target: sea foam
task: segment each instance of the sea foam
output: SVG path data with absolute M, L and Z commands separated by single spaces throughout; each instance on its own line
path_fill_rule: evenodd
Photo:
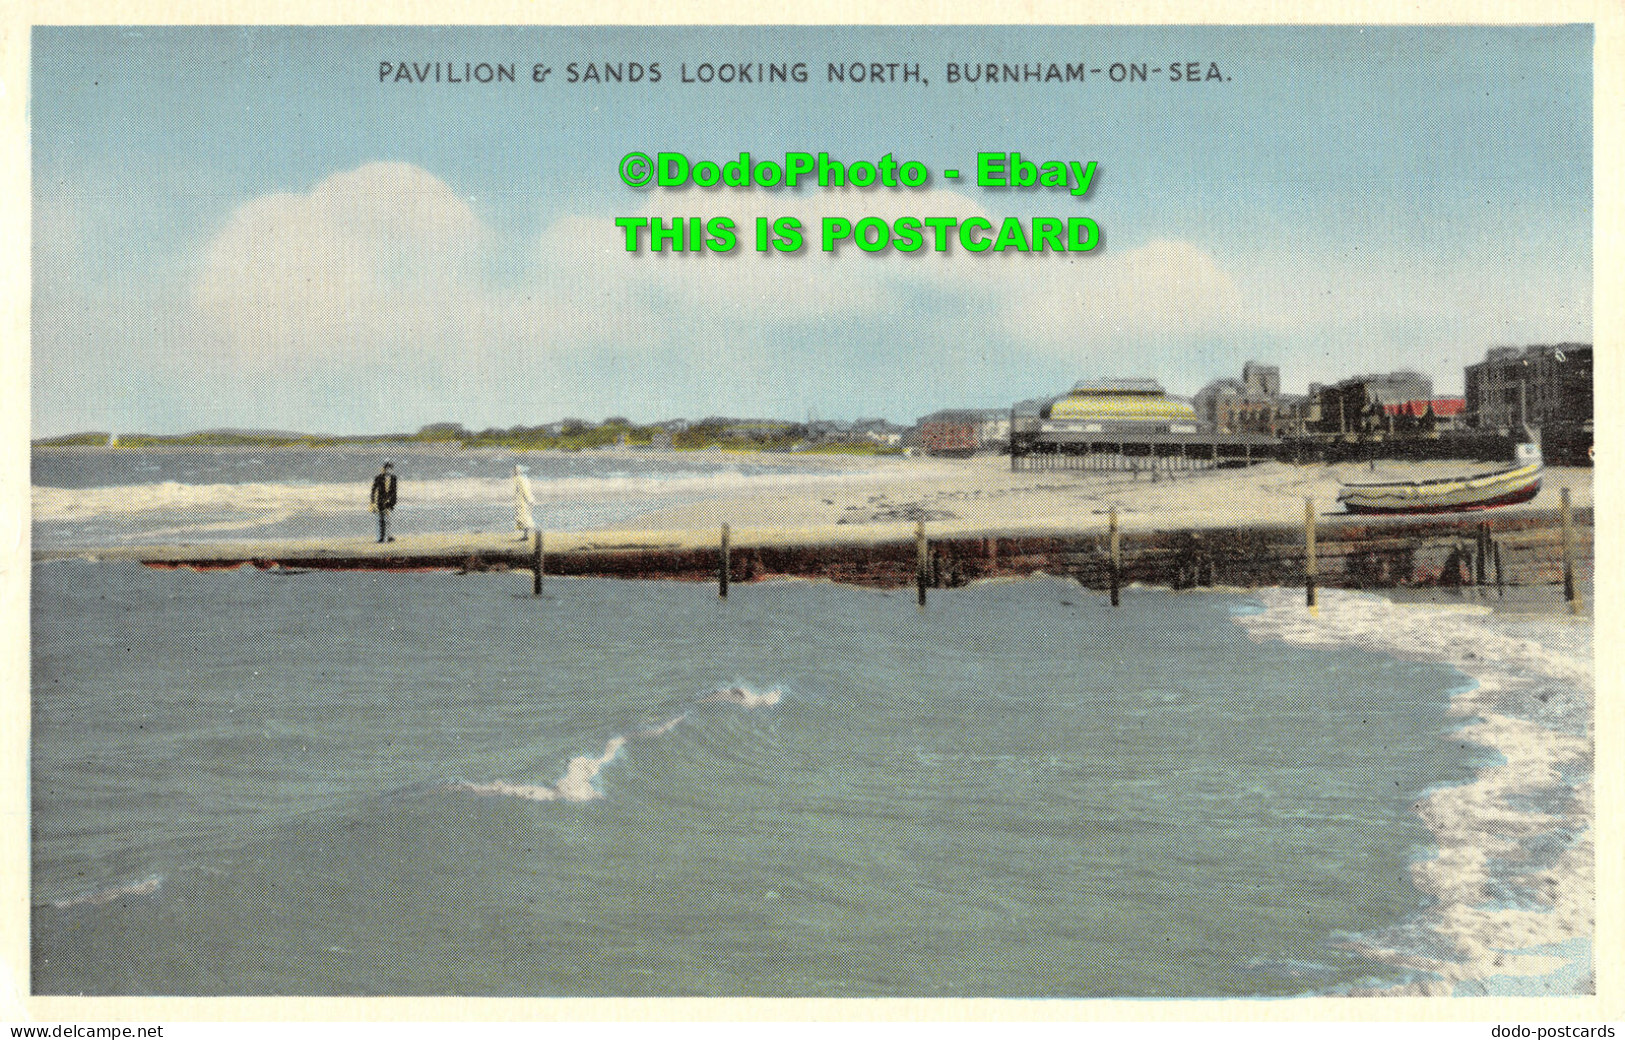
M 162 886 L 163 879 L 161 875 L 153 874 L 140 881 L 127 883 L 99 890 L 82 893 L 72 897 L 53 900 L 52 905 L 58 909 L 66 909 L 81 905 L 100 906 L 128 896 L 144 896 L 156 894 Z
M 454 789 L 480 795 L 513 797 L 537 801 L 555 801 L 583 802 L 601 798 L 602 794 L 594 787 L 593 782 L 601 769 L 613 759 L 625 743 L 625 737 L 615 737 L 607 742 L 604 752 L 601 756 L 578 756 L 571 760 L 563 777 L 553 786 L 512 784 L 500 781 L 483 784 L 461 781 L 450 785 Z
M 774 689 L 759 694 L 738 684 L 716 692 L 709 696 L 702 698 L 700 702 L 730 703 L 749 708 L 772 706 L 778 703 L 782 695 L 780 690 Z
M 593 782 L 605 765 L 612 761 L 627 743 L 626 736 L 617 736 L 608 741 L 602 756 L 579 756 L 571 760 L 564 776 L 554 786 L 509 783 L 504 781 L 477 783 L 461 780 L 449 785 L 452 789 L 478 795 L 521 798 L 536 801 L 557 801 L 584 802 L 604 797 Z M 766 707 L 777 704 L 783 693 L 777 688 L 758 694 L 742 685 L 734 685 L 699 699 L 699 703 L 730 703 L 749 708 Z M 669 733 L 688 717 L 684 712 L 659 725 L 644 730 L 637 735 L 644 738 L 658 737 Z
M 1571 963 L 1551 948 L 1587 949 L 1594 930 L 1594 861 L 1592 783 L 1594 673 L 1589 625 L 1562 618 L 1510 618 L 1481 610 L 1398 605 L 1376 596 L 1324 591 L 1318 611 L 1303 606 L 1298 591 L 1268 590 L 1260 593 L 1267 610 L 1233 618 L 1251 637 L 1311 646 L 1355 645 L 1402 658 L 1450 664 L 1473 681 L 1452 699 L 1450 713 L 1470 721 L 1450 736 L 1494 749 L 1505 761 L 1481 769 L 1472 783 L 1430 791 L 1413 808 L 1435 837 L 1437 855 L 1412 865 L 1412 882 L 1432 905 L 1393 929 L 1352 937 L 1347 945 L 1376 961 L 1410 972 L 1424 980 L 1378 993 L 1386 995 L 1447 995 L 1492 977 L 1563 978 Z

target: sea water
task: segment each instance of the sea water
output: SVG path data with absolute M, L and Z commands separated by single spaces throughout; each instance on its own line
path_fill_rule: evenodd
M 907 464 L 902 459 L 882 457 L 799 456 L 773 453 L 677 452 L 628 449 L 540 452 L 390 444 L 325 448 L 34 449 L 32 457 L 32 530 L 35 550 L 62 551 L 139 544 L 192 544 L 247 539 L 364 539 L 376 533 L 368 511 L 370 484 L 384 461 L 392 461 L 399 479 L 399 503 L 392 520 L 397 535 L 513 531 L 513 466 L 526 465 L 536 498 L 534 517 L 547 530 L 576 530 L 617 524 L 643 513 L 722 495 L 788 490 Z
M 33 985 L 36 993 L 1119 997 L 1280 996 L 1388 987 L 1441 976 L 1419 957 L 1449 944 L 1427 918 L 1450 895 L 1415 883 L 1441 846 L 1419 806 L 1496 768 L 1503 754 L 1461 734 L 1450 704 L 1485 681 L 1448 664 L 1361 642 L 1362 625 L 1401 639 L 1391 603 L 1331 594 L 1326 621 L 1270 597 L 1126 590 L 1122 610 L 1071 583 L 1039 578 L 937 591 L 922 612 L 911 595 L 797 581 L 736 585 L 726 601 L 701 584 L 561 578 L 533 599 L 523 575 L 168 571 L 66 559 L 33 568 Z M 1589 703 L 1563 717 L 1585 732 Z M 1587 658 L 1578 636 L 1558 657 Z

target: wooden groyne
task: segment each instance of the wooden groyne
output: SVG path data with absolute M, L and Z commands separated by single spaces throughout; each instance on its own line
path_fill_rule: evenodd
M 1099 591 L 1133 583 L 1182 589 L 1204 586 L 1305 587 L 1310 563 L 1304 528 L 1297 525 L 1254 525 L 1183 531 L 1114 531 L 1103 522 L 1098 531 L 1073 534 L 951 535 L 873 543 L 770 545 L 600 548 L 548 551 L 538 560 L 535 546 L 485 551 L 414 551 L 361 555 L 324 551 L 246 557 L 197 553 L 142 559 L 148 566 L 208 569 L 251 565 L 265 569 L 532 571 L 539 565 L 550 576 L 597 577 L 747 583 L 779 577 L 811 578 L 879 588 L 953 588 L 981 579 L 1047 574 L 1068 577 Z M 1480 513 L 1441 517 L 1386 518 L 1321 516 L 1315 528 L 1314 581 L 1319 588 L 1371 589 L 1427 587 L 1564 585 L 1565 574 L 1564 528 L 1559 510 L 1526 510 L 1495 517 Z M 1568 567 L 1586 576 L 1592 571 L 1592 508 L 1571 510 Z

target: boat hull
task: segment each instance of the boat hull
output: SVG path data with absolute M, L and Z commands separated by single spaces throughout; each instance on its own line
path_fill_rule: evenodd
M 1348 513 L 1357 514 L 1429 514 L 1468 512 L 1513 505 L 1532 500 L 1540 492 L 1542 468 L 1539 464 L 1468 478 L 1344 486 L 1338 497 Z

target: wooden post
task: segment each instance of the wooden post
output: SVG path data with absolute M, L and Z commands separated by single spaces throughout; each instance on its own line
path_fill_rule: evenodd
M 1488 521 L 1480 521 L 1475 557 L 1475 585 L 1482 586 L 1487 583 L 1487 560 L 1490 538 Z
M 1316 581 L 1318 574 L 1318 567 L 1316 543 L 1316 515 L 1312 497 L 1305 496 L 1304 521 L 1306 545 L 1306 605 L 1311 608 L 1317 607 Z
M 916 577 L 918 605 L 923 608 L 926 604 L 930 562 L 924 519 L 917 520 L 915 536 L 916 542 Z
M 1121 556 L 1120 531 L 1117 509 L 1112 506 L 1109 515 L 1110 579 L 1110 598 L 1111 606 L 1116 607 L 1120 606 Z
M 534 532 L 532 565 L 533 577 L 533 596 L 542 596 L 543 588 L 544 558 L 543 535 L 539 528 Z
M 1499 541 L 1492 541 L 1495 572 L 1495 579 L 1498 596 L 1504 596 L 1504 585 L 1501 552 Z
M 1564 595 L 1571 612 L 1578 615 L 1581 611 L 1582 606 L 1575 584 L 1573 566 L 1574 557 L 1570 492 L 1569 488 L 1565 487 L 1560 490 L 1560 507 L 1562 534 L 1563 571 L 1564 579 Z
M 719 583 L 719 597 L 725 599 L 728 595 L 730 571 L 730 526 L 725 522 L 721 527 L 718 577 Z

